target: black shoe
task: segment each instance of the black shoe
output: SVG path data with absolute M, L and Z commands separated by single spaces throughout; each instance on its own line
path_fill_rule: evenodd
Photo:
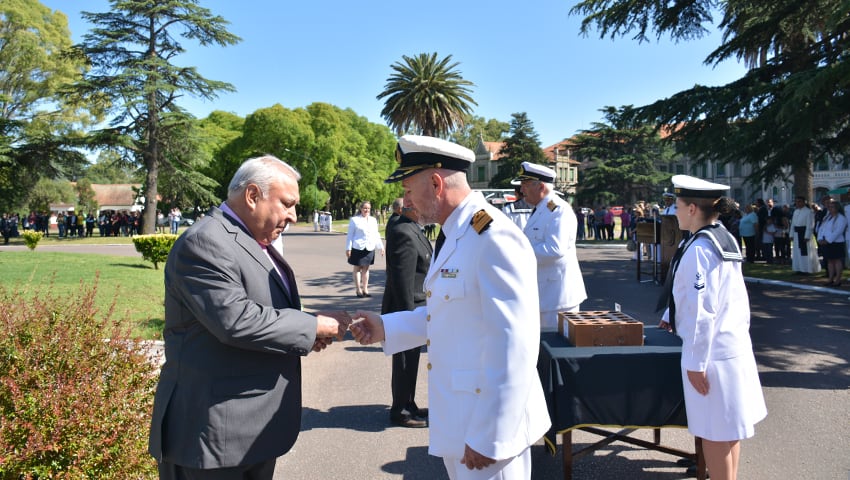
M 359 292 L 357 292 L 356 295 L 359 298 L 363 298 L 364 296 L 365 295 Z
M 390 419 L 391 423 L 398 426 L 409 428 L 424 428 L 428 426 L 427 420 L 410 414 L 405 411 L 398 414 L 391 414 Z
M 428 408 L 417 408 L 416 411 L 415 415 L 420 418 L 424 419 L 428 419 Z
M 361 296 L 366 297 L 371 297 L 371 294 L 367 293 L 363 293 L 363 295 Z

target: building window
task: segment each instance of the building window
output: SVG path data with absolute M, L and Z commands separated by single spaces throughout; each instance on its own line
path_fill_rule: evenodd
M 481 182 L 486 180 L 485 175 L 485 166 L 479 166 L 477 170 L 478 170 L 477 175 L 477 181 Z
M 685 173 L 685 169 L 683 164 L 676 164 L 675 168 L 676 174 L 683 174 Z
M 742 171 L 742 163 L 740 162 L 735 162 L 734 165 L 734 176 L 738 177 L 742 177 L 743 176 Z
M 725 177 L 726 175 L 726 165 L 724 164 L 717 164 L 716 167 L 716 173 L 718 177 Z
M 733 189 L 733 199 L 740 202 L 740 199 L 743 198 L 743 192 L 741 188 L 737 188 Z

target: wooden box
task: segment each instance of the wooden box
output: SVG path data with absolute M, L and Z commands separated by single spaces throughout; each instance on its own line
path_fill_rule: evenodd
M 660 242 L 661 238 L 661 226 L 660 222 L 650 221 L 648 222 L 644 221 L 636 223 L 636 232 L 637 242 L 647 244 L 655 244 Z
M 643 323 L 638 321 L 623 312 L 599 311 L 583 311 L 581 312 L 559 312 L 559 333 L 563 334 L 566 327 L 568 339 L 575 346 L 643 346 Z

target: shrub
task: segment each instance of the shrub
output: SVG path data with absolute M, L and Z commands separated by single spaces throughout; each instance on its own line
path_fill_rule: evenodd
M 34 250 L 39 242 L 43 238 L 43 233 L 39 231 L 25 230 L 21 234 L 27 247 L 31 250 Z
M 146 452 L 149 420 L 156 380 L 156 366 L 148 360 L 145 344 L 130 339 L 118 322 L 112 319 L 114 306 L 107 312 L 100 312 L 94 307 L 97 279 L 91 288 L 81 284 L 74 297 L 51 295 L 49 285 L 43 292 L 0 288 L 0 438 L 0 478 L 96 478 L 101 479 L 156 478 L 156 463 Z
M 166 260 L 171 249 L 178 236 L 171 234 L 153 234 L 151 235 L 142 235 L 133 237 L 133 243 L 137 251 L 142 254 L 144 259 L 150 261 L 154 264 L 154 268 L 158 270 L 158 263 L 163 262 Z

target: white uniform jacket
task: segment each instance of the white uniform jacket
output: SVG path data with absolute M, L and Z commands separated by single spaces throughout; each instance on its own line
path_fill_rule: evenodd
M 716 441 L 727 441 L 748 438 L 753 435 L 753 426 L 765 417 L 767 413 L 749 333 L 750 313 L 748 296 L 739 261 L 724 261 L 716 247 L 704 235 L 698 235 L 684 252 L 673 278 L 673 295 L 676 307 L 675 317 L 676 331 L 683 341 L 681 364 L 689 431 L 696 436 Z M 687 377 L 687 371 L 706 372 L 710 387 L 708 395 L 704 396 L 696 392 Z M 663 318 L 669 321 L 669 308 Z
M 527 288 L 535 280 L 535 261 L 529 243 L 520 230 L 504 215 L 486 202 L 480 192 L 470 194 L 452 213 L 442 226 L 446 239 L 441 251 L 433 257 L 424 285 L 427 305 L 410 312 L 399 312 L 383 315 L 385 332 L 384 352 L 388 355 L 424 344 L 428 344 L 430 452 L 434 456 L 462 458 L 465 444 L 484 455 L 497 460 L 512 458 L 540 439 L 550 427 L 550 421 L 536 366 L 539 349 L 539 315 L 537 291 Z M 474 214 L 483 209 L 492 219 L 492 223 L 479 234 L 470 224 Z
M 539 203 L 527 222 L 524 231 L 532 246 L 537 262 L 537 282 L 539 290 L 540 310 L 545 312 L 564 309 L 577 306 L 586 299 L 587 295 L 576 252 L 577 219 L 571 205 L 563 200 L 554 192 Z

